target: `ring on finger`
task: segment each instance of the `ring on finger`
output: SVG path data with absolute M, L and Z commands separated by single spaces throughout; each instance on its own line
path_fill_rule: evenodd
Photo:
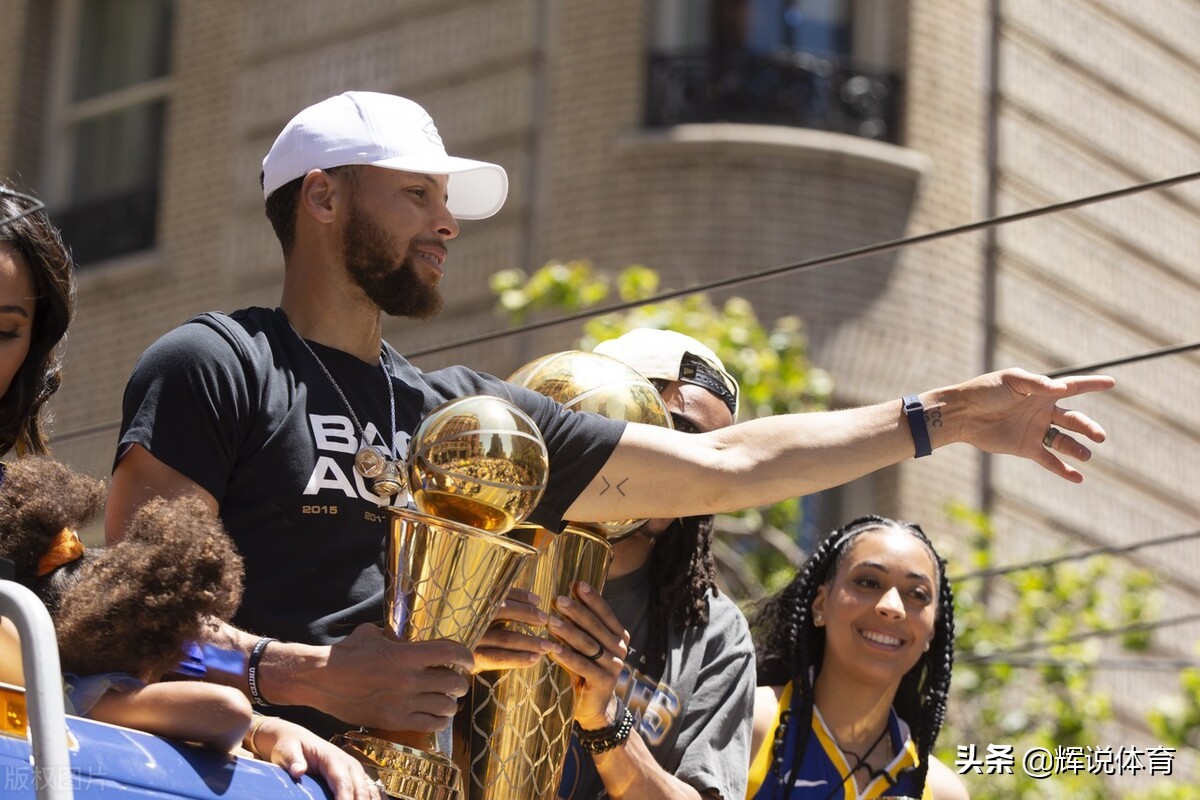
M 605 646 L 597 640 L 597 651 L 592 654 L 583 656 L 593 661 L 598 661 L 606 652 Z
M 1051 448 L 1056 438 L 1061 432 L 1053 426 L 1050 426 L 1042 440 L 1043 447 Z

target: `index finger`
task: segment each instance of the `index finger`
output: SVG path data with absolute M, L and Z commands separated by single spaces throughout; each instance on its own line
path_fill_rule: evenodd
M 414 648 L 419 654 L 419 660 L 426 667 L 459 667 L 469 671 L 474 668 L 474 656 L 464 645 L 445 639 L 440 639 L 426 642 L 415 642 L 403 643 L 406 647 Z
M 1068 397 L 1086 393 L 1109 390 L 1115 386 L 1115 378 L 1105 375 L 1081 375 L 1077 376 L 1065 376 L 1056 379 L 1067 385 L 1067 389 L 1059 396 Z
M 586 582 L 580 581 L 574 585 L 576 595 L 581 603 L 598 618 L 601 623 L 607 628 L 609 632 L 618 637 L 623 637 L 626 633 L 624 625 L 618 620 L 611 608 L 596 589 Z

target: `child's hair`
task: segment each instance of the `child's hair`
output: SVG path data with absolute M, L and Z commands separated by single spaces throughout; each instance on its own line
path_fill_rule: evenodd
M 103 484 L 46 458 L 29 458 L 7 467 L 0 493 L 0 554 L 16 562 L 17 580 L 32 588 L 47 604 L 54 618 L 63 670 L 82 675 L 123 671 L 148 681 L 158 680 L 182 660 L 184 643 L 201 638 L 204 628 L 232 615 L 241 600 L 242 562 L 216 515 L 199 498 L 153 499 L 135 514 L 122 542 L 61 565 L 43 577 L 36 576 L 37 566 L 65 527 L 78 527 L 103 507 Z
M 47 574 L 39 576 L 39 563 L 51 548 L 64 528 L 79 530 L 104 509 L 105 487 L 102 481 L 78 473 L 61 463 L 45 457 L 27 457 L 4 465 L 0 491 L 0 556 L 14 562 L 15 580 L 33 590 L 48 608 L 52 617 L 57 617 L 60 595 L 77 580 L 75 576 L 92 554 L 86 552 L 83 558 L 67 562 Z
M 943 724 L 953 663 L 953 597 L 944 562 L 918 524 L 868 515 L 857 519 L 830 534 L 807 560 L 789 585 L 761 605 L 752 622 L 758 657 L 758 685 L 781 685 L 793 680 L 793 695 L 799 699 L 796 707 L 805 713 L 805 719 L 795 719 L 788 709 L 783 709 L 773 748 L 773 768 L 778 775 L 786 756 L 780 750 L 788 725 L 800 725 L 800 753 L 810 728 L 814 681 L 824 655 L 825 631 L 813 624 L 811 608 L 820 586 L 832 583 L 839 565 L 849 553 L 856 538 L 870 531 L 891 528 L 907 531 L 924 544 L 937 567 L 938 607 L 931 646 L 903 678 L 893 701 L 897 715 L 908 723 L 920 760 L 915 779 L 923 787 L 926 778 L 930 753 Z

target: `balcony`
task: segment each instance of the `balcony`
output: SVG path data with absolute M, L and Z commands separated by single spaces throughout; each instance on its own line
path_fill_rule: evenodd
M 152 248 L 155 242 L 155 227 L 158 204 L 158 191 L 156 185 L 128 191 L 55 211 L 52 216 L 72 254 L 77 265 L 84 268 L 99 261 Z
M 711 51 L 649 55 L 646 126 L 656 128 L 688 123 L 731 122 L 791 126 L 843 133 L 893 143 L 898 142 L 899 75 L 858 68 L 849 63 L 800 51 L 787 50 L 768 53 L 741 50 Z

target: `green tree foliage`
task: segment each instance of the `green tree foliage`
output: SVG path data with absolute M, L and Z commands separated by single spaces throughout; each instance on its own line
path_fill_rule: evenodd
M 585 323 L 577 347 L 588 351 L 598 343 L 639 327 L 676 330 L 690 335 L 711 347 L 742 386 L 740 420 L 781 413 L 826 409 L 833 386 L 828 374 L 809 362 L 803 325 L 797 316 L 777 318 L 770 328 L 762 326 L 749 302 L 734 296 L 718 307 L 701 293 L 689 297 L 640 306 L 627 311 L 595 317 Z M 552 262 L 530 275 L 516 268 L 494 274 L 489 281 L 500 308 L 513 324 L 521 324 L 533 313 L 546 310 L 577 311 L 597 307 L 615 292 L 621 301 L 643 300 L 659 291 L 660 281 L 657 272 L 641 265 L 628 266 L 613 278 L 597 271 L 585 260 L 565 263 Z
M 804 327 L 797 316 L 782 317 L 767 327 L 759 321 L 749 301 L 733 296 L 717 307 L 706 295 L 698 294 L 592 318 L 586 322 L 576 348 L 589 351 L 598 343 L 639 327 L 676 330 L 692 336 L 712 348 L 741 385 L 739 420 L 780 413 L 826 409 L 833 386 L 827 373 L 809 363 Z M 622 301 L 642 300 L 659 292 L 660 280 L 656 271 L 640 265 L 627 266 L 614 277 L 596 271 L 587 261 L 552 262 L 530 275 L 517 269 L 495 273 L 489 281 L 500 308 L 512 324 L 520 324 L 534 314 L 547 311 L 571 312 L 597 307 L 615 294 Z M 740 513 L 736 524 L 728 518 L 718 519 L 718 559 L 734 595 L 748 600 L 775 589 L 792 576 L 798 551 L 786 547 L 795 538 L 781 532 L 791 529 L 799 519 L 799 500 L 793 500 L 764 509 Z M 754 535 L 734 535 L 735 531 L 754 531 Z M 765 546 L 767 541 L 777 541 L 781 546 Z
M 1137 569 L 1119 574 L 1111 559 L 1097 557 L 982 578 L 972 577 L 955 581 L 956 657 L 949 721 L 939 740 L 939 757 L 952 766 L 964 753 L 959 748 L 974 746 L 982 774 L 968 773 L 965 777 L 974 800 L 1044 799 L 1099 800 L 1116 796 L 1159 800 L 1196 795 L 1174 794 L 1167 779 L 1150 794 L 1113 793 L 1122 780 L 1088 772 L 1085 763 L 1091 748 L 1111 747 L 1116 757 L 1120 744 L 1100 741 L 1113 714 L 1109 697 L 1097 688 L 1094 664 L 1106 642 L 1110 642 L 1108 653 L 1141 653 L 1151 644 L 1145 634 L 1089 636 L 1087 632 L 1116 630 L 1148 620 L 1156 613 L 1153 576 Z M 985 514 L 955 505 L 950 514 L 970 530 L 967 559 L 975 571 L 994 567 L 994 530 Z M 1082 768 L 1076 773 L 1058 768 L 1049 778 L 1031 778 L 1021 766 L 1025 753 L 1042 747 L 1052 754 L 1064 754 L 1064 748 L 1076 748 Z M 988 774 L 988 750 L 990 745 L 1011 746 L 1015 760 L 1010 774 Z

